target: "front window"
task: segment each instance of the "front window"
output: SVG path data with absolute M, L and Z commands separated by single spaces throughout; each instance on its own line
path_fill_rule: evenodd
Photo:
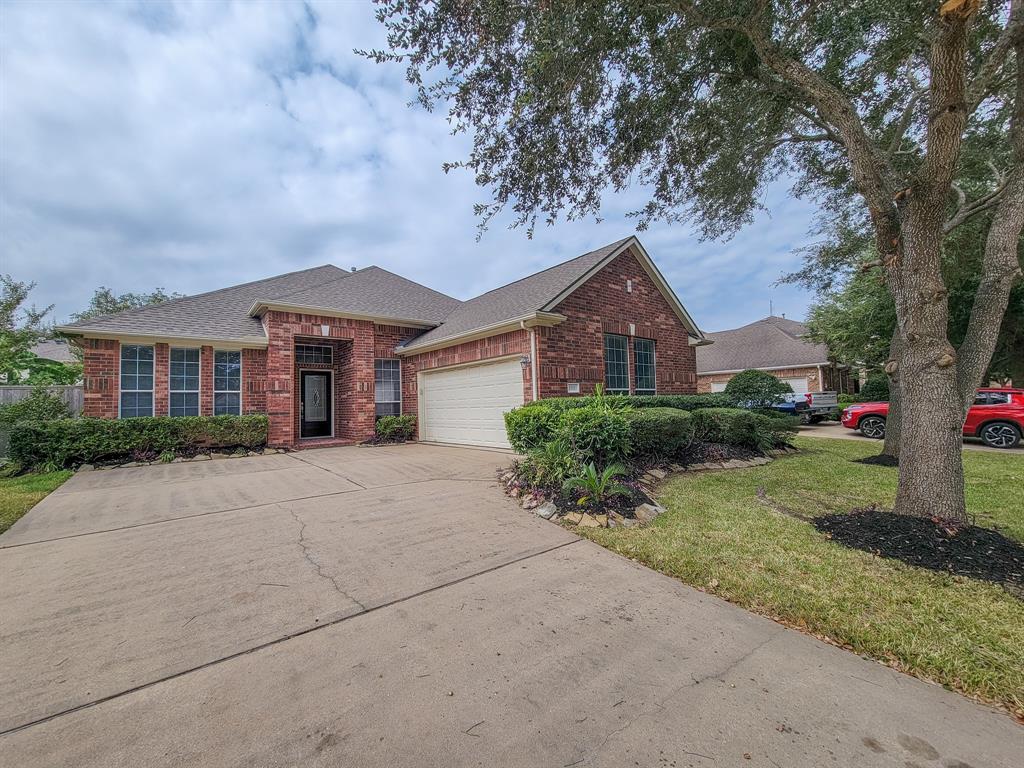
M 627 337 L 613 334 L 605 334 L 604 339 L 605 386 L 607 392 L 629 393 L 628 355 Z
M 200 350 L 172 348 L 170 351 L 169 368 L 169 416 L 199 416 Z
M 635 389 L 635 393 L 639 395 L 654 395 L 656 391 L 655 344 L 653 340 L 636 338 L 634 343 Z
M 214 351 L 214 415 L 241 415 L 241 351 Z
M 153 386 L 154 352 L 153 346 L 135 345 L 122 345 L 120 361 L 120 414 L 122 418 L 153 416 Z
M 375 413 L 377 418 L 387 415 L 401 415 L 401 384 L 400 361 L 396 359 L 376 359 L 375 364 Z

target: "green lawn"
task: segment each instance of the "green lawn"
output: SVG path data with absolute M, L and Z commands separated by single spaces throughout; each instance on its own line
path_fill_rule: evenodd
M 30 474 L 8 478 L 0 477 L 0 534 L 5 531 L 45 496 L 57 488 L 72 475 L 71 471 L 59 471 L 50 473 Z
M 825 638 L 854 651 L 983 700 L 1003 705 L 1019 716 L 1024 715 L 1024 603 L 996 585 L 974 579 L 944 575 L 834 544 L 808 523 L 778 511 L 779 507 L 814 516 L 844 511 L 874 502 L 889 507 L 895 494 L 896 469 L 858 464 L 849 461 L 877 453 L 879 444 L 816 438 L 797 438 L 801 452 L 757 468 L 676 476 L 665 483 L 658 498 L 669 510 L 648 527 L 633 529 L 581 529 L 577 532 L 617 552 L 744 607 Z M 964 451 L 968 504 L 979 525 L 998 528 L 1005 536 L 1024 541 L 1024 456 Z M 760 486 L 774 506 L 757 499 Z

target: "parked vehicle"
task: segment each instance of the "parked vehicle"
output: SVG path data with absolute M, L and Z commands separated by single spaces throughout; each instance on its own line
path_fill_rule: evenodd
M 811 393 L 796 393 L 785 395 L 784 401 L 775 406 L 775 410 L 790 414 L 799 416 L 803 423 L 817 423 L 823 420 L 830 413 L 838 407 L 838 396 L 836 392 L 813 392 Z
M 977 391 L 975 401 L 969 410 L 963 429 L 964 436 L 978 437 L 987 445 L 997 448 L 1012 448 L 1018 445 L 1024 432 L 1024 389 L 1008 388 L 982 388 Z M 855 403 L 842 410 L 842 426 L 858 430 L 865 436 L 876 439 L 884 439 L 889 404 L 885 402 Z

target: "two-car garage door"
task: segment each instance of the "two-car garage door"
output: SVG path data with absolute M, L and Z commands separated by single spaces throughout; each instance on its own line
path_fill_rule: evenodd
M 420 439 L 430 441 L 505 448 L 509 447 L 502 414 L 524 403 L 523 374 L 519 358 L 497 362 L 422 373 L 419 381 Z

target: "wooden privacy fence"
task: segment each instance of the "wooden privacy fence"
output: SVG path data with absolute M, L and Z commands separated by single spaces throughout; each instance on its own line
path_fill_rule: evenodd
M 67 386 L 51 386 L 45 387 L 49 392 L 62 398 L 68 405 L 73 416 L 78 416 L 82 414 L 84 398 L 82 385 L 69 385 Z M 29 397 L 36 387 L 16 385 L 0 386 L 0 405 L 14 403 Z

